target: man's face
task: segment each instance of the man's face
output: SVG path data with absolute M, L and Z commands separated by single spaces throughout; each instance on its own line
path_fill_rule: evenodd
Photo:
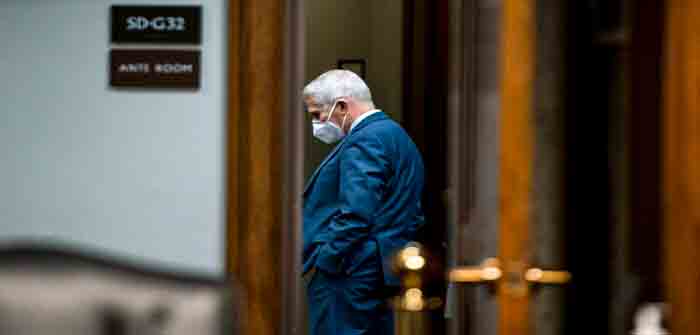
M 333 106 L 324 106 L 317 103 L 313 97 L 306 97 L 304 100 L 307 112 L 310 116 L 312 120 L 315 120 L 323 122 L 327 121 L 330 114 L 330 108 Z M 332 115 L 331 121 L 340 127 L 343 117 L 346 111 L 343 111 L 341 105 L 343 105 L 339 103 L 335 105 L 335 110 Z

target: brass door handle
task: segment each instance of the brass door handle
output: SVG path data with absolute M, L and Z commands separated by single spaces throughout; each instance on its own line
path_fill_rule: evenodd
M 474 267 L 457 267 L 451 270 L 448 275 L 450 282 L 459 283 L 470 283 L 474 284 L 483 283 L 495 283 L 503 276 L 503 272 L 500 267 L 500 262 L 494 258 L 487 258 L 480 266 Z
M 508 271 L 505 277 L 499 260 L 495 258 L 488 258 L 479 267 L 457 267 L 452 269 L 448 274 L 449 281 L 453 283 L 476 284 L 494 284 L 502 279 L 508 281 L 507 284 L 511 287 L 519 287 L 526 290 L 528 286 L 537 285 L 563 285 L 569 283 L 572 277 L 571 273 L 564 271 L 545 270 L 535 267 L 524 270 L 522 265 L 518 266 L 513 265 L 506 267 Z
M 549 285 L 562 285 L 566 284 L 571 281 L 572 274 L 566 271 L 557 271 L 545 270 L 538 268 L 531 268 L 526 271 L 524 276 L 526 281 L 532 284 Z

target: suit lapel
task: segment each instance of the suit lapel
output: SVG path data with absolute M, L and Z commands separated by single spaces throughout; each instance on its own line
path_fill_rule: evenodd
M 323 168 L 340 150 L 348 140 L 352 136 L 358 131 L 366 126 L 372 122 L 382 120 L 388 118 L 383 112 L 379 112 L 363 120 L 357 125 L 355 127 L 346 138 L 345 137 L 324 160 L 315 171 L 309 180 L 304 190 L 303 194 L 304 198 L 318 176 L 320 172 Z
M 338 144 L 324 160 L 315 171 L 307 183 L 307 184 L 304 190 L 303 195 L 305 196 L 315 181 L 323 167 L 337 154 L 342 146 L 346 143 L 346 139 L 345 139 L 340 143 Z

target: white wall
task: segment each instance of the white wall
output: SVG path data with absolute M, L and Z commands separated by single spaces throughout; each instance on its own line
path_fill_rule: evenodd
M 225 31 L 226 0 L 191 1 L 165 0 L 131 0 L 124 2 L 104 0 L 0 0 L 0 243 L 18 239 L 64 241 L 133 258 L 138 261 L 216 274 L 223 273 L 224 221 L 224 187 Z M 203 4 L 202 78 L 200 91 L 134 90 L 115 90 L 108 87 L 109 6 L 119 4 Z

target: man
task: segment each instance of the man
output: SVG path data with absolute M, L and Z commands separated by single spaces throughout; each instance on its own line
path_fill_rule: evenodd
M 374 106 L 369 88 L 361 78 L 352 72 L 343 70 L 333 70 L 323 74 L 306 86 L 303 92 L 304 104 L 312 119 L 313 136 L 328 144 L 340 142 L 321 164 L 309 180 L 304 193 L 303 217 L 304 221 L 303 273 L 307 286 L 311 335 L 393 334 L 393 313 L 387 304 L 388 292 L 399 285 L 399 279 L 392 273 L 390 259 L 396 250 L 415 238 L 416 232 L 424 222 L 421 200 L 424 183 L 424 165 L 416 146 L 402 128 Z

